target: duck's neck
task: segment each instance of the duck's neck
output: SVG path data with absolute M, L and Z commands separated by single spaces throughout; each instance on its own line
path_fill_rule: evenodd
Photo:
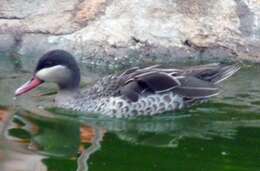
M 80 93 L 79 89 L 77 88 L 75 89 L 60 89 L 58 93 L 55 98 L 55 103 L 59 105 L 59 106 L 63 104 L 65 104 L 71 101 L 75 100 Z

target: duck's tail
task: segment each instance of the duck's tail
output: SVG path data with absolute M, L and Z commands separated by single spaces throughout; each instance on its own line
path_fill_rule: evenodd
M 209 64 L 211 65 L 206 65 L 198 67 L 193 70 L 192 75 L 202 80 L 210 82 L 214 84 L 217 84 L 225 80 L 230 77 L 234 74 L 240 69 L 240 65 L 238 64 L 229 65 L 217 64 Z
M 213 76 L 211 82 L 215 84 L 217 84 L 225 80 L 230 77 L 234 74 L 240 69 L 240 65 L 238 64 L 232 64 L 234 65 L 223 66 L 219 69 L 217 73 Z

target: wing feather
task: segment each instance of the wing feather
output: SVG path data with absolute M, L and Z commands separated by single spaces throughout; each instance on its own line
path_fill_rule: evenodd
M 131 78 L 125 81 L 125 83 L 121 86 L 120 90 L 121 94 L 127 98 L 132 101 L 137 101 L 139 96 L 145 93 L 161 93 L 168 92 L 172 90 L 180 85 L 180 82 L 172 76 L 162 72 L 148 71 L 146 72 L 138 75 L 138 74 Z
M 181 95 L 185 97 L 191 98 L 195 98 L 197 99 L 202 98 L 206 98 L 214 96 L 219 94 L 219 88 L 215 85 L 209 82 L 201 80 L 197 78 L 189 76 L 185 77 L 180 79 L 181 84 L 182 85 L 173 90 L 175 91 L 174 92 Z
M 152 66 L 141 69 L 137 68 L 133 68 L 126 71 L 119 76 L 118 81 L 120 89 L 121 95 L 132 101 L 137 101 L 141 95 L 142 96 L 149 94 L 158 94 L 162 93 L 173 92 L 184 97 L 191 99 L 199 99 L 211 97 L 219 94 L 219 88 L 216 84 L 229 77 L 239 70 L 239 65 L 234 65 L 224 66 L 220 64 L 214 63 L 214 64 L 198 66 L 193 67 L 186 69 L 176 69 L 172 68 L 168 69 L 161 68 L 157 65 Z

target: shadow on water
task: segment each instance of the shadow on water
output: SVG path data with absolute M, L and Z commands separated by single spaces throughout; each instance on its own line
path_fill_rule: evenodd
M 90 115 L 59 109 L 52 106 L 53 93 L 55 89 L 51 84 L 34 92 L 29 96 L 25 96 L 14 101 L 12 96 L 14 90 L 31 75 L 19 72 L 16 73 L 5 68 L 4 73 L 11 73 L 12 77 L 7 74 L 0 75 L 0 169 L 2 171 L 16 170 L 23 171 L 58 171 L 93 170 L 97 171 L 124 170 L 230 170 L 238 171 L 250 170 L 259 170 L 260 148 L 260 81 L 254 77 L 260 74 L 260 68 L 253 66 L 242 70 L 234 77 L 223 84 L 223 94 L 207 103 L 194 106 L 190 109 L 180 111 L 174 114 L 170 113 L 153 117 L 144 117 L 124 119 L 107 118 L 102 116 Z M 45 96 L 38 96 L 38 94 L 45 94 Z M 0 64 L 0 71 L 3 69 Z

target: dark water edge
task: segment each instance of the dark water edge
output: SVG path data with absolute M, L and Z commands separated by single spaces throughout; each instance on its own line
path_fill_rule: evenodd
M 0 144 L 0 171 L 7 171 L 17 170 L 26 171 L 36 171 L 40 170 L 57 171 L 90 170 L 96 171 L 147 170 L 205 170 L 249 171 L 260 170 L 260 76 L 260 67 L 256 65 L 246 65 L 233 77 L 222 85 L 222 94 L 206 103 L 194 106 L 192 108 L 173 113 L 168 113 L 152 117 L 143 117 L 123 119 L 108 118 L 103 116 L 87 115 L 50 107 L 53 95 L 38 97 L 37 95 L 42 93 L 55 92 L 56 87 L 52 85 L 45 85 L 28 96 L 13 100 L 13 91 L 27 79 L 30 78 L 30 74 L 23 70 L 32 70 L 32 68 L 18 67 L 7 58 L 1 57 L 0 68 L 0 129 L 1 133 Z M 88 70 L 83 68 L 84 82 L 83 87 L 105 73 L 91 73 L 96 69 Z M 46 107 L 45 111 L 42 106 Z

